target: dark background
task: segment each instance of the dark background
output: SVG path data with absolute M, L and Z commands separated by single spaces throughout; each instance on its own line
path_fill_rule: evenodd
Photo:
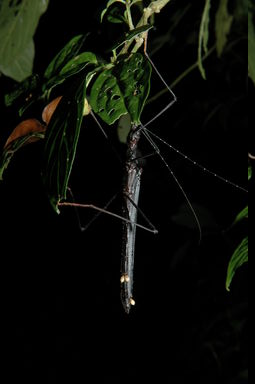
M 23 149 L 15 156 L 0 187 L 2 311 L 2 336 L 8 382 L 18 379 L 31 383 L 77 383 L 107 381 L 115 383 L 126 382 L 130 379 L 152 380 L 175 384 L 189 382 L 234 384 L 247 382 L 247 268 L 243 267 L 235 276 L 230 294 L 224 290 L 227 266 L 233 252 L 246 233 L 245 223 L 230 229 L 233 220 L 246 203 L 246 194 L 202 172 L 167 148 L 161 147 L 163 153 L 189 197 L 200 219 L 203 235 L 200 245 L 198 229 L 180 191 L 156 155 L 146 160 L 139 206 L 160 231 L 157 237 L 138 229 L 137 238 L 135 274 L 135 297 L 137 304 L 129 316 L 124 313 L 119 298 L 119 272 L 121 245 L 121 223 L 102 214 L 84 233 L 80 231 L 75 210 L 65 208 L 59 217 L 51 209 L 40 178 L 40 168 L 42 144 L 37 143 Z M 195 70 L 175 88 L 179 102 L 149 127 L 168 142 L 210 169 L 242 186 L 246 185 L 247 166 L 245 146 L 247 123 L 246 99 L 248 87 L 254 96 L 253 86 L 247 78 L 247 56 L 246 23 L 241 18 L 234 23 L 227 48 L 220 59 L 215 53 L 205 62 L 207 81 L 202 80 L 199 70 Z M 41 20 L 35 36 L 36 52 L 34 71 L 41 74 L 51 59 L 73 35 L 92 31 L 84 48 L 108 58 L 106 50 L 119 35 L 121 27 L 98 22 L 103 2 L 62 2 L 51 0 L 48 10 Z M 92 119 L 85 118 L 71 182 L 76 201 L 104 206 L 113 195 L 121 190 L 122 166 Z M 169 85 L 184 70 L 196 61 L 198 32 L 204 1 L 194 1 L 158 51 L 151 57 Z M 169 29 L 190 2 L 173 0 L 155 19 L 156 28 L 150 34 L 149 53 L 157 48 Z M 0 81 L 1 103 L 1 144 L 19 120 L 13 111 L 3 107 L 3 96 L 13 85 L 12 81 L 2 77 Z M 142 121 L 146 121 L 170 101 L 170 95 L 166 95 L 145 109 Z M 114 127 L 104 127 L 120 154 L 125 154 L 125 148 L 118 143 Z M 154 73 L 152 80 L 151 96 L 164 87 Z M 79 216 L 84 227 L 95 213 L 84 211 Z M 109 209 L 121 213 L 121 199 L 117 198 Z M 153 151 L 146 143 L 140 142 L 143 155 Z M 213 15 L 210 45 L 214 44 Z M 36 109 L 28 117 L 38 117 Z

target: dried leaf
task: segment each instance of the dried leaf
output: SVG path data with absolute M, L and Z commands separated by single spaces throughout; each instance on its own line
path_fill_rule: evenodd
M 59 96 L 49 103 L 44 109 L 42 115 L 42 120 L 48 125 L 55 110 L 57 106 L 62 98 L 62 96 Z
M 44 139 L 45 134 L 43 130 L 39 132 L 33 132 L 29 133 L 24 136 L 21 136 L 10 142 L 10 143 L 3 151 L 0 155 L 0 181 L 3 180 L 3 174 L 8 167 L 8 166 L 16 152 L 21 148 L 28 144 L 39 140 Z
M 62 98 L 62 96 L 60 96 L 56 98 L 45 107 L 42 114 L 42 120 L 48 125 L 51 119 L 53 114 Z M 91 110 L 91 108 L 89 104 L 87 99 L 85 97 L 84 103 L 83 116 L 86 116 L 90 114 Z
M 9 137 L 6 142 L 4 148 L 7 148 L 11 143 L 19 138 L 35 132 L 44 132 L 47 128 L 38 121 L 39 120 L 33 119 L 27 119 L 29 120 L 25 120 L 18 124 Z M 31 138 L 30 141 L 25 142 L 27 143 L 27 144 L 31 142 L 36 140 L 36 138 Z

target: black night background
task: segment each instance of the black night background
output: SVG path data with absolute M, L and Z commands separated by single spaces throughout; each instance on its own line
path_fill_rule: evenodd
M 247 343 L 248 339 L 247 312 L 247 265 L 239 269 L 228 293 L 225 286 L 228 263 L 235 249 L 247 232 L 246 221 L 232 228 L 234 219 L 247 203 L 245 193 L 205 173 L 160 143 L 159 147 L 187 194 L 198 215 L 202 229 L 202 240 L 199 242 L 199 230 L 180 190 L 157 155 L 145 158 L 139 207 L 160 232 L 155 236 L 138 228 L 135 264 L 135 306 L 129 316 L 124 313 L 120 300 L 121 222 L 102 214 L 82 233 L 79 227 L 79 221 L 84 228 L 97 213 L 85 209 L 78 212 L 71 208 L 62 208 L 59 216 L 51 208 L 40 177 L 42 142 L 37 142 L 23 148 L 15 155 L 0 185 L 0 234 L 1 238 L 2 328 L 3 369 L 9 382 L 22 381 L 29 383 L 85 383 L 104 382 L 119 383 L 137 380 L 177 384 L 191 382 L 213 384 L 247 384 Z M 247 187 L 247 92 L 254 98 L 254 84 L 247 77 L 247 18 L 241 17 L 234 22 L 224 54 L 219 59 L 215 51 L 204 62 L 207 80 L 203 80 L 197 67 L 173 88 L 179 101 L 148 128 L 199 163 L 236 184 Z M 64 2 L 51 0 L 48 9 L 41 19 L 35 35 L 36 56 L 33 71 L 41 75 L 55 54 L 75 35 L 90 32 L 84 48 L 109 60 L 108 50 L 124 31 L 118 24 L 100 23 L 100 14 L 106 1 L 80 1 Z M 103 206 L 117 193 L 121 191 L 123 168 L 113 150 L 113 145 L 124 159 L 125 145 L 119 143 L 115 126 L 103 126 L 110 138 L 111 146 L 105 139 L 92 118 L 88 116 L 84 120 L 70 184 L 75 201 Z M 173 0 L 155 18 L 155 28 L 149 32 L 148 53 L 169 85 L 197 60 L 198 35 L 204 1 Z M 4 107 L 4 96 L 14 85 L 14 80 L 0 76 L 1 116 L 0 143 L 2 147 L 10 133 L 20 120 L 16 110 Z M 171 95 L 167 93 L 145 108 L 141 121 L 146 122 L 171 101 Z M 153 72 L 150 97 L 156 95 L 164 86 Z M 119 194 L 108 209 L 121 215 L 121 195 Z M 143 139 L 139 147 L 143 156 L 153 151 Z M 209 47 L 215 44 L 214 25 L 212 21 Z M 25 118 L 40 117 L 40 110 L 34 109 Z M 145 223 L 140 214 L 138 222 Z M 213 4 L 212 20 L 216 12 Z

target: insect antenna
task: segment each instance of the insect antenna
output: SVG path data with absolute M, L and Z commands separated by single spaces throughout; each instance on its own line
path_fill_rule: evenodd
M 142 125 L 141 124 L 142 129 L 141 131 L 144 136 L 150 144 L 165 166 L 174 180 L 185 199 L 189 207 L 197 225 L 199 232 L 199 243 L 201 242 L 202 238 L 202 230 L 200 222 L 197 214 L 194 208 L 193 207 L 191 202 L 187 194 L 178 179 L 169 165 L 161 153 L 160 150 L 154 141 L 151 137 L 149 131 Z
M 166 82 L 153 62 L 145 50 L 145 55 L 160 79 L 173 97 L 173 100 L 150 120 L 145 124 L 141 124 L 140 128 L 144 136 L 151 145 L 154 150 L 161 160 L 177 184 L 187 203 L 194 217 L 198 227 L 200 236 L 200 242 L 202 237 L 202 232 L 201 225 L 199 221 L 198 217 L 187 195 L 179 181 L 167 162 L 161 153 L 159 148 L 156 144 L 152 137 L 153 137 L 161 142 L 166 145 L 186 160 L 190 162 L 197 167 L 214 177 L 242 191 L 248 193 L 247 189 L 238 185 L 219 175 L 193 160 L 189 157 L 168 143 L 146 127 L 151 124 L 170 108 L 171 108 L 176 101 L 177 101 L 177 97 L 170 87 Z
M 177 100 L 177 98 L 175 94 L 171 88 L 164 79 L 150 57 L 145 50 L 145 55 L 160 79 L 165 86 L 173 97 L 173 100 L 164 108 L 149 121 L 142 126 L 142 130 L 147 132 L 150 136 L 152 136 L 175 152 L 186 160 L 188 161 L 198 168 L 217 179 L 243 192 L 248 193 L 247 189 L 241 186 L 210 170 L 192 159 L 179 150 L 174 147 L 156 134 L 148 129 L 147 127 L 170 108 Z M 153 140 L 151 141 L 155 144 Z
M 142 128 L 144 132 L 145 132 L 159 141 L 168 147 L 180 156 L 186 160 L 191 163 L 196 167 L 210 175 L 227 184 L 243 192 L 248 193 L 247 189 L 241 186 L 210 170 L 191 158 L 176 148 L 174 147 L 166 141 L 150 130 L 145 126 L 142 127 Z

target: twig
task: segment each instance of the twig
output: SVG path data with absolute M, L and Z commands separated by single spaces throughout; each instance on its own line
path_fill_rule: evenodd
M 154 15 L 156 13 L 160 13 L 161 9 L 167 5 L 171 0 L 155 0 L 157 1 L 152 1 L 148 7 L 143 9 L 143 14 L 141 18 L 136 26 L 136 28 L 147 25 L 149 22 L 150 17 Z M 132 51 L 137 52 L 142 45 L 147 41 L 148 32 L 143 32 L 145 33 L 141 33 L 140 38 L 138 38 L 134 47 Z M 126 43 L 124 47 L 120 53 L 125 55 L 133 42 L 132 39 L 131 41 Z

